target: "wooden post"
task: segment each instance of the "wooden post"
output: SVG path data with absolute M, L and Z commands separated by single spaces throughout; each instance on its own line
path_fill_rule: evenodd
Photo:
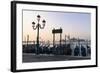
M 55 45 L 55 33 L 53 33 L 53 48 Z
M 65 36 L 65 46 L 66 44 L 66 34 Z
M 61 46 L 62 34 L 61 32 L 60 35 L 60 46 Z
M 27 37 L 27 45 L 28 47 L 29 36 L 28 34 Z

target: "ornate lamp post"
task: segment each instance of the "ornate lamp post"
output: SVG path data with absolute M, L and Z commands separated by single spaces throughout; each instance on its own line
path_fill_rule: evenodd
M 42 27 L 39 22 L 40 22 L 40 20 L 41 16 L 39 15 L 37 15 L 37 19 L 38 23 L 37 22 L 36 26 L 34 21 L 32 22 L 33 26 L 32 24 L 33 30 L 36 30 L 37 28 L 37 46 L 36 44 L 37 49 L 36 53 L 39 54 L 39 29 L 44 29 L 46 21 L 44 19 L 42 22 Z

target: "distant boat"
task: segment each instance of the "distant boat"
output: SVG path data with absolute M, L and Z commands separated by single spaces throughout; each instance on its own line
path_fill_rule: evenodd
M 85 47 L 81 45 L 81 54 L 82 56 L 86 56 L 86 48 Z
M 74 52 L 74 56 L 79 56 L 80 54 L 79 46 L 76 45 Z

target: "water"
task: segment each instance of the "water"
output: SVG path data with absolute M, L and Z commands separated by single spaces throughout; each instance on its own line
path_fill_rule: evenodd
M 86 45 L 90 46 L 91 44 L 91 42 L 89 41 L 79 41 L 81 42 L 75 41 L 69 41 L 71 42 L 67 41 L 66 40 L 66 44 L 69 44 L 70 42 L 71 46 L 71 47 L 75 48 L 76 44 L 77 46 L 82 45 L 85 47 Z M 39 41 L 40 45 L 50 45 L 51 48 L 53 46 L 53 42 L 45 43 L 47 42 L 40 41 L 40 43 Z M 23 41 L 22 43 L 23 45 L 30 44 L 36 44 L 36 41 L 30 41 L 26 42 L 28 41 Z M 55 45 L 59 45 L 60 44 L 59 41 L 55 41 Z M 61 44 L 65 44 L 65 42 L 61 42 Z

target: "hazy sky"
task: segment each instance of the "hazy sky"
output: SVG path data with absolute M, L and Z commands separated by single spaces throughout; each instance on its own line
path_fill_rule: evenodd
M 44 29 L 40 29 L 40 40 L 45 40 L 45 41 L 49 40 L 52 41 L 52 29 L 54 28 L 56 29 L 61 27 L 63 29 L 62 38 L 63 40 L 66 33 L 66 35 L 70 34 L 70 37 L 74 37 L 79 38 L 77 37 L 84 39 L 90 39 L 91 37 L 91 14 L 87 13 L 83 13 L 67 12 L 60 12 L 44 11 L 39 11 L 29 10 L 31 11 L 27 10 L 23 10 L 23 40 L 26 40 L 27 35 L 29 35 L 31 41 L 32 40 L 36 40 L 37 34 L 37 30 L 33 30 L 32 25 L 33 20 L 36 24 L 37 22 L 37 15 L 39 14 L 41 16 L 40 23 L 42 26 L 42 20 L 44 19 L 46 20 L 46 24 Z M 60 40 L 59 39 L 59 34 L 57 34 L 56 37 L 56 41 Z

